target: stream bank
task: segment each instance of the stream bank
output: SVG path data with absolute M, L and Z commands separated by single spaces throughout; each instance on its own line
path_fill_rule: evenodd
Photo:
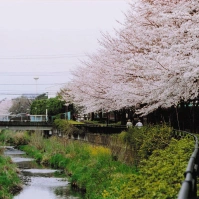
M 25 152 L 10 147 L 5 150 L 4 154 L 7 156 L 11 157 L 12 161 L 17 164 L 20 171 L 19 175 L 23 183 L 22 191 L 18 194 L 14 196 L 14 199 L 33 199 L 37 198 L 48 199 L 80 199 L 82 198 L 80 194 L 78 193 L 73 192 L 71 189 L 70 183 L 64 178 L 59 177 L 55 177 L 56 175 L 58 176 L 61 174 L 61 170 L 57 170 L 43 167 L 43 166 L 37 164 L 33 158 L 31 158 L 27 157 Z

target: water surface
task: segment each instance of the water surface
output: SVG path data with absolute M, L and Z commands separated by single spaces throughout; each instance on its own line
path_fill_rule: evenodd
M 5 150 L 5 155 L 10 156 L 13 162 L 15 162 L 18 166 L 21 172 L 20 176 L 24 183 L 23 188 L 23 189 L 18 195 L 14 196 L 14 199 L 80 199 L 84 198 L 78 193 L 73 192 L 67 179 L 59 178 L 54 177 L 54 173 L 57 172 L 61 172 L 60 170 L 56 170 L 48 168 L 44 168 L 39 165 L 35 162 L 33 158 L 26 157 L 24 152 L 19 150 L 17 150 L 11 147 L 10 147 Z

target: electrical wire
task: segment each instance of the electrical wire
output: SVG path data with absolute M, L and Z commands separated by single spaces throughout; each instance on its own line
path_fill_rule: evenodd
M 0 87 L 2 84 L 2 86 L 6 85 L 7 86 L 22 86 L 20 85 L 27 86 L 34 85 L 35 87 L 35 84 L 3 84 L 5 83 L 1 84 L 0 82 Z M 46 84 L 48 83 L 44 84 L 45 83 L 41 84 L 42 83 L 36 85 L 54 85 L 52 86 L 64 85 L 68 83 L 52 83 Z
M 18 60 L 16 59 L 32 59 L 30 60 L 35 59 L 53 59 L 68 58 L 73 58 L 84 57 L 88 55 L 82 54 L 60 54 L 58 55 L 25 55 L 13 57 L 0 57 L 0 59 L 10 60 L 14 59 Z
M 0 72 L 0 76 L 36 76 L 40 77 L 41 76 L 65 76 L 70 75 L 70 71 L 61 71 L 59 72 Z
M 1 93 L 0 91 L 0 95 L 6 95 L 4 96 L 9 95 L 24 95 L 22 96 L 27 95 L 40 95 L 45 93 L 47 92 L 37 93 L 28 93 L 24 92 L 16 93 Z M 48 95 L 52 94 L 56 94 L 58 92 L 48 92 Z

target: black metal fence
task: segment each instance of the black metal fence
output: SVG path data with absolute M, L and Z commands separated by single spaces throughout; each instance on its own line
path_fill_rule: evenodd
M 198 169 L 199 162 L 199 158 L 198 143 L 198 139 L 194 134 L 187 132 L 174 130 L 174 136 L 184 137 L 185 136 L 192 136 L 195 141 L 195 145 L 194 150 L 189 160 L 186 170 L 184 174 L 185 179 L 184 180 L 182 183 L 182 185 L 178 195 L 178 199 L 193 199 L 197 198 L 197 179 L 199 172 L 199 167 Z
M 101 134 L 117 134 L 122 132 L 122 131 L 127 129 L 126 125 L 112 125 L 104 126 L 100 125 L 84 124 L 75 124 L 74 126 L 80 129 L 84 129 L 84 132 L 89 132 Z

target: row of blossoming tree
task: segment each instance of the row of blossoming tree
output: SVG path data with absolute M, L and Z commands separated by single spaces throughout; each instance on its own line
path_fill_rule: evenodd
M 73 73 L 73 79 L 67 86 L 62 89 L 61 94 L 66 101 L 69 99 L 84 108 L 85 113 L 96 111 L 102 109 L 108 111 L 121 109 L 125 107 L 135 106 L 142 103 L 142 108 L 137 109 L 137 113 L 145 115 L 150 113 L 160 107 L 165 108 L 175 106 L 182 100 L 186 101 L 190 99 L 194 99 L 198 96 L 199 76 L 199 1 L 195 0 L 137 0 L 136 2 L 129 5 L 129 10 L 125 15 L 126 17 L 120 29 L 115 31 L 114 37 L 107 33 L 102 35 L 102 39 L 99 41 L 100 47 L 96 53 L 88 56 L 88 60 L 83 62 Z

